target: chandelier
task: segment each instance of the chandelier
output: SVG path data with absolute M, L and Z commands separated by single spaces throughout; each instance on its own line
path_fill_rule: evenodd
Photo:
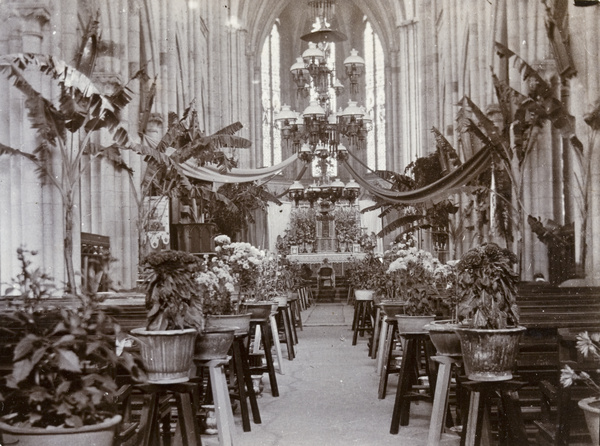
M 349 150 L 364 149 L 366 145 L 367 135 L 372 128 L 372 119 L 363 107 L 358 106 L 352 97 L 358 93 L 358 82 L 364 71 L 365 61 L 354 48 L 344 62 L 345 73 L 350 85 L 350 99 L 347 106 L 336 111 L 332 109 L 331 92 L 337 96 L 343 93 L 345 88 L 336 76 L 333 64 L 330 60 L 330 43 L 347 40 L 346 36 L 340 32 L 331 29 L 331 23 L 335 8 L 335 0 L 308 1 L 316 19 L 313 31 L 300 38 L 309 42 L 308 47 L 292 66 L 290 71 L 297 90 L 297 97 L 308 97 L 313 90 L 313 98 L 302 114 L 293 111 L 289 105 L 283 105 L 275 118 L 280 127 L 282 139 L 303 162 L 311 162 L 316 157 L 324 158 L 333 157 L 341 161 L 347 159 Z
M 347 200 L 350 205 L 354 204 L 360 193 L 360 186 L 354 180 L 350 180 L 345 186 L 341 180 L 337 179 L 330 183 L 328 182 L 320 185 L 314 184 L 305 189 L 299 181 L 295 181 L 289 188 L 288 193 L 291 198 L 297 207 L 300 201 L 308 201 L 312 208 L 316 201 L 329 202 L 334 205 L 341 199 Z

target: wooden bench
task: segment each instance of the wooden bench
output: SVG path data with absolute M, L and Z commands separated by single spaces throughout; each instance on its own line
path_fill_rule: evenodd
M 529 437 L 532 442 L 537 441 L 542 424 L 547 422 L 549 412 L 553 417 L 563 409 L 564 399 L 561 404 L 560 372 L 563 362 L 559 355 L 560 332 L 566 330 L 577 332 L 587 330 L 600 331 L 600 288 L 586 287 L 560 288 L 548 285 L 537 286 L 525 285 L 520 288 L 518 302 L 521 314 L 520 324 L 528 328 L 521 341 L 517 364 L 516 375 L 528 384 L 519 390 L 522 413 Z M 581 438 L 581 431 L 575 428 L 571 433 L 571 440 L 576 441 Z M 556 389 L 553 396 L 547 390 L 551 388 Z

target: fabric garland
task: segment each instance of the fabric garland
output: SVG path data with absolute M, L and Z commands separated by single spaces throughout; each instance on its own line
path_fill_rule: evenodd
M 437 181 L 422 188 L 410 191 L 401 192 L 385 189 L 372 184 L 366 181 L 350 164 L 345 161 L 342 164 L 359 185 L 367 190 L 374 195 L 390 203 L 399 204 L 414 204 L 427 202 L 436 203 L 455 192 L 490 166 L 492 159 L 492 153 L 489 148 L 485 147 L 467 161 L 450 173 Z
M 297 154 L 294 154 L 282 162 L 276 165 L 268 167 L 255 169 L 247 169 L 233 168 L 231 171 L 222 173 L 217 169 L 213 167 L 206 167 L 194 165 L 193 160 L 189 160 L 179 165 L 186 176 L 203 181 L 222 183 L 238 183 L 251 182 L 260 180 L 264 180 L 273 176 L 297 160 Z

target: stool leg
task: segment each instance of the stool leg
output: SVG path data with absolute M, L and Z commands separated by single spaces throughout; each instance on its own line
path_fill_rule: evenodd
M 298 344 L 298 339 L 295 320 L 294 314 L 292 310 L 292 307 L 290 303 L 287 304 L 286 310 L 291 329 L 291 331 L 293 335 L 294 345 Z
M 260 328 L 262 333 L 263 342 L 269 377 L 271 388 L 272 396 L 277 397 L 279 396 L 279 394 L 275 372 L 273 362 L 271 351 L 271 346 L 269 336 L 267 332 L 266 322 L 260 324 Z
M 239 350 L 239 354 L 241 366 L 245 384 L 247 390 L 247 394 L 249 398 L 254 421 L 257 424 L 261 424 L 261 419 L 256 397 L 253 386 L 249 364 L 249 359 L 246 351 L 243 345 L 243 341 L 241 340 L 237 343 L 237 347 Z M 236 346 L 234 343 L 234 349 Z
M 365 301 L 356 301 L 355 304 L 355 308 L 353 324 L 353 331 L 354 329 L 352 345 L 354 345 L 353 346 L 357 344 L 357 340 L 359 332 L 360 324 L 363 308 L 363 302 Z
M 413 372 L 411 366 L 416 358 L 416 340 L 412 339 L 408 339 L 403 354 L 401 366 L 399 375 L 399 379 L 395 401 L 392 417 L 392 421 L 390 431 L 391 434 L 398 434 L 400 425 L 406 426 L 408 423 L 410 404 L 410 400 L 405 397 L 410 389 Z
M 385 352 L 388 350 L 385 350 L 386 346 L 386 338 L 388 327 L 387 317 L 384 317 L 380 327 L 379 344 L 377 351 L 377 374 L 380 375 L 383 366 L 383 362 L 386 355 Z
M 224 371 L 222 365 L 211 365 L 209 367 L 209 371 L 214 399 L 219 441 L 219 446 L 234 446 L 234 437 L 235 429 L 231 404 Z
M 283 357 L 278 332 L 278 328 L 276 320 L 274 316 L 270 316 L 269 321 L 273 338 L 277 359 L 278 366 L 278 370 L 280 374 L 284 374 L 283 367 Z
M 386 395 L 388 377 L 392 368 L 392 353 L 394 349 L 394 342 L 397 329 L 397 325 L 394 323 L 389 323 L 387 329 L 387 333 L 385 337 L 385 344 L 382 369 L 381 368 L 378 395 L 378 399 L 384 399 Z
M 159 402 L 159 395 L 155 392 L 150 395 L 145 397 L 140 420 L 140 425 L 144 427 L 143 434 L 141 442 L 141 446 L 158 446 L 160 436 L 159 421 L 159 410 L 158 406 Z
M 175 398 L 178 414 L 178 431 L 181 435 L 182 441 L 182 446 L 191 446 L 202 445 L 199 433 L 199 429 L 196 416 L 196 407 L 193 405 L 191 395 L 188 393 L 176 393 Z
M 242 363 L 241 353 L 238 340 L 234 339 L 232 346 L 233 352 L 233 363 L 237 385 L 237 389 L 239 397 L 241 415 L 242 417 L 242 423 L 244 432 L 249 432 L 251 429 L 247 403 L 246 384 Z
M 294 347 L 294 338 L 292 330 L 288 312 L 287 307 L 283 307 L 281 313 L 281 318 L 283 322 L 283 326 L 285 335 L 286 344 L 288 351 L 288 359 L 293 360 L 295 356 Z
M 451 363 L 441 363 L 439 367 L 431 418 L 427 446 L 435 446 L 439 445 L 444 426 L 449 395 L 451 377 L 452 365 Z

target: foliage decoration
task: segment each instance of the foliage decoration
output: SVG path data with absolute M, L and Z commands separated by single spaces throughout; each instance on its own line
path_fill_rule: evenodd
M 116 400 L 118 389 L 114 374 L 117 367 L 127 371 L 134 379 L 143 381 L 145 376 L 135 357 L 127 350 L 117 355 L 115 341 L 123 338 L 119 325 L 101 309 L 99 297 L 92 295 L 71 295 L 64 299 L 48 299 L 56 288 L 49 277 L 38 269 L 32 270 L 28 255 L 37 253 L 19 248 L 17 252 L 21 268 L 11 294 L 18 294 L 15 298 L 14 307 L 3 313 L 4 337 L 14 341 L 12 372 L 0 378 L 0 418 L 6 423 L 21 427 L 78 427 L 100 423 L 117 413 Z
M 517 262 L 515 254 L 508 250 L 501 248 L 496 243 L 487 243 L 471 249 L 463 255 L 457 265 L 457 289 L 459 301 L 458 314 L 460 320 L 473 328 L 494 329 L 501 329 L 518 325 L 519 319 L 519 310 L 516 303 L 518 274 L 512 269 Z
M 150 331 L 155 330 L 169 330 L 189 328 L 195 328 L 200 332 L 203 328 L 202 296 L 200 286 L 195 277 L 202 264 L 200 259 L 187 252 L 172 250 L 166 250 L 153 253 L 147 256 L 143 263 L 145 276 L 144 285 L 146 292 L 146 306 L 148 310 L 146 329 Z

